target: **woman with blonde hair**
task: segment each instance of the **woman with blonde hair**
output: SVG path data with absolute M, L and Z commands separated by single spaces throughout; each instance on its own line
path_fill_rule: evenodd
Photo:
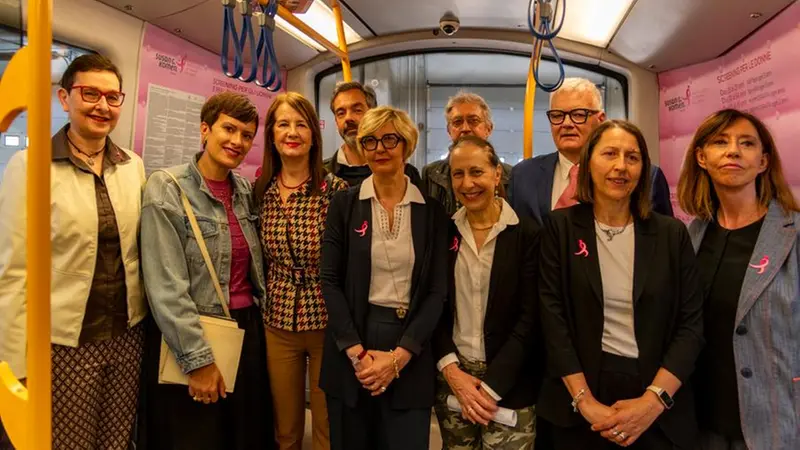
M 686 153 L 678 187 L 678 196 L 681 208 L 696 218 L 689 227 L 697 257 L 704 297 L 704 326 L 707 345 L 700 358 L 696 375 L 701 436 L 700 448 L 704 450 L 793 450 L 800 441 L 800 360 L 798 356 L 797 332 L 800 328 L 800 233 L 800 209 L 784 177 L 780 158 L 774 141 L 765 125 L 755 115 L 727 108 L 712 114 L 699 126 Z
M 325 394 L 318 387 L 325 330 L 328 318 L 322 294 L 319 270 L 321 241 L 329 204 L 334 193 L 347 187 L 346 181 L 325 172 L 322 161 L 322 141 L 317 115 L 312 104 L 299 93 L 291 92 L 277 96 L 267 113 L 265 131 L 265 149 L 261 175 L 255 184 L 254 199 L 258 205 L 261 241 L 267 263 L 267 303 L 263 313 L 267 344 L 267 361 L 274 401 L 278 443 L 281 450 L 301 450 L 305 426 L 305 376 L 308 368 L 310 377 L 313 450 L 325 450 L 330 448 Z
M 423 195 L 404 173 L 405 163 L 414 152 L 418 136 L 417 128 L 405 112 L 389 107 L 380 107 L 368 111 L 362 119 L 357 137 L 358 151 L 363 154 L 372 173 L 361 185 L 337 194 L 331 203 L 323 243 L 321 273 L 323 293 L 329 316 L 320 384 L 327 396 L 330 415 L 331 445 L 334 450 L 411 450 L 428 448 L 430 416 L 435 390 L 435 363 L 430 341 L 439 319 L 447 293 L 447 237 L 448 219 L 439 202 Z

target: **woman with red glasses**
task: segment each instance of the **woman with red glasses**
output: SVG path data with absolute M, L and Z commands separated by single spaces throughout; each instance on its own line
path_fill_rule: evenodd
M 137 231 L 139 226 L 141 197 L 145 176 L 142 160 L 132 152 L 119 147 L 107 136 L 116 126 L 124 97 L 120 72 L 114 64 L 103 56 L 93 54 L 79 57 L 70 64 L 63 76 L 57 96 L 70 121 L 52 137 L 51 198 L 52 282 L 51 286 L 52 358 L 53 449 L 99 448 L 110 449 L 128 449 L 137 404 L 143 337 L 141 322 L 148 312 L 141 288 Z M 8 164 L 0 189 L 0 360 L 8 361 L 15 377 L 26 378 L 26 170 L 28 150 L 15 153 Z M 0 448 L 11 448 L 7 438 L 0 437 Z

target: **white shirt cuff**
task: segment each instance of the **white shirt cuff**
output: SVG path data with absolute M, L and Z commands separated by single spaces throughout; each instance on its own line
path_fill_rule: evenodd
M 437 370 L 441 372 L 445 367 L 449 365 L 454 363 L 458 363 L 458 356 L 454 353 L 450 353 L 441 358 L 437 364 Z
M 488 386 L 485 382 L 481 382 L 481 388 L 484 390 L 497 402 L 501 401 L 502 399 L 499 395 Z

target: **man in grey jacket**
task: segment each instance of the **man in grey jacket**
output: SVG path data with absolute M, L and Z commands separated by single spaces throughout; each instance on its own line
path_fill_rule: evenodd
M 475 135 L 488 140 L 493 130 L 493 125 L 490 108 L 484 99 L 476 94 L 462 91 L 449 99 L 445 109 L 445 114 L 448 134 L 453 142 L 464 135 Z M 432 162 L 424 167 L 422 173 L 422 180 L 424 187 L 424 192 L 441 202 L 449 216 L 454 214 L 460 206 L 455 198 L 451 183 L 449 157 L 443 160 Z M 512 166 L 503 163 L 503 173 L 502 182 L 507 192 Z

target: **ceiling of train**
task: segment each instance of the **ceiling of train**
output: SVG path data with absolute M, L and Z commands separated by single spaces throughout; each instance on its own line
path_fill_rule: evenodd
M 567 2 L 566 30 L 571 25 L 570 37 L 580 36 L 582 24 L 592 23 L 598 12 L 584 14 L 580 12 L 600 5 L 620 4 L 622 14 L 600 46 L 644 68 L 659 71 L 685 66 L 717 57 L 746 37 L 795 0 L 626 0 L 571 0 Z M 447 11 L 452 11 L 460 19 L 462 28 L 488 28 L 514 30 L 527 33 L 527 14 L 528 0 L 506 0 L 502 1 L 476 0 L 341 0 L 344 21 L 364 39 L 404 32 L 437 29 L 440 17 Z M 220 0 L 98 0 L 113 7 L 154 24 L 211 51 L 220 52 L 222 31 L 222 8 Z M 279 30 L 275 31 L 275 45 L 280 63 L 290 70 L 320 53 Z M 329 4 L 331 0 L 317 0 Z

